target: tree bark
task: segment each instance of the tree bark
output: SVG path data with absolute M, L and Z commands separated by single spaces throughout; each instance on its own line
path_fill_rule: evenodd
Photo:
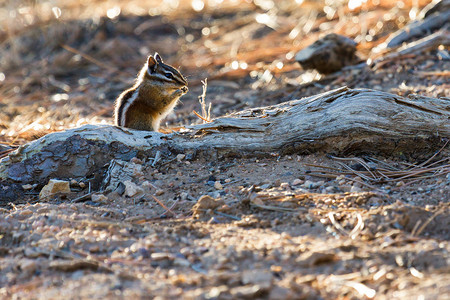
M 129 160 L 136 156 L 154 157 L 158 150 L 164 155 L 172 153 L 202 153 L 206 155 L 268 155 L 273 152 L 284 154 L 296 153 L 306 154 L 318 151 L 338 155 L 358 154 L 365 153 L 395 155 L 405 154 L 414 156 L 435 151 L 440 145 L 443 138 L 450 138 L 450 100 L 417 96 L 406 98 L 383 92 L 365 89 L 349 89 L 345 87 L 314 96 L 282 103 L 278 105 L 251 109 L 219 118 L 202 125 L 187 126 L 185 131 L 168 134 L 133 130 L 111 126 L 99 125 L 88 125 L 75 129 L 50 134 L 23 146 L 0 161 L 0 180 L 24 184 L 29 183 L 46 183 L 49 178 L 85 178 L 99 171 L 113 159 Z

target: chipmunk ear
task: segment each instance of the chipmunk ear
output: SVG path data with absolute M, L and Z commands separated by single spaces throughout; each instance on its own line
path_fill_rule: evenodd
M 148 72 L 149 74 L 153 73 L 156 69 L 158 63 L 156 59 L 151 55 L 148 58 L 147 62 Z
M 160 55 L 156 52 L 155 53 L 154 57 L 155 57 L 158 63 L 163 63 L 163 61 Z

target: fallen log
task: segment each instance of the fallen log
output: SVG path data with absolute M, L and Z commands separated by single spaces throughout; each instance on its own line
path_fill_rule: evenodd
M 285 154 L 292 153 L 306 154 L 316 152 L 332 153 L 342 155 L 360 153 L 367 153 L 393 155 L 406 154 L 413 156 L 434 151 L 441 145 L 442 138 L 450 138 L 450 100 L 415 96 L 406 98 L 384 92 L 366 89 L 350 89 L 344 87 L 314 96 L 287 102 L 272 106 L 250 109 L 219 118 L 205 124 L 189 126 L 183 131 L 170 134 L 155 132 L 139 131 L 105 125 L 88 125 L 62 132 L 52 133 L 21 147 L 0 161 L 0 180 L 22 184 L 33 183 L 44 184 L 51 178 L 85 178 L 94 174 L 109 164 L 112 159 L 129 160 L 134 157 L 154 157 L 157 152 L 165 154 L 195 152 L 204 155 L 268 155 L 273 152 Z
M 450 14 L 450 10 L 446 10 L 444 11 L 435 13 L 422 20 L 413 22 L 409 24 L 402 29 L 392 34 L 386 41 L 386 48 L 394 48 L 399 46 L 406 42 L 411 42 L 416 39 L 422 38 L 430 33 L 440 29 L 448 29 L 449 25 Z

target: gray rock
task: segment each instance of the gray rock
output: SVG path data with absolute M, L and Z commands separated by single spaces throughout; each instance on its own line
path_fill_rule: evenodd
M 318 40 L 311 45 L 303 49 L 296 54 L 295 59 L 302 67 L 304 69 L 315 69 L 324 74 L 329 74 L 341 70 L 344 66 L 356 64 L 359 60 L 355 54 L 356 52 L 356 42 L 349 38 L 344 36 L 335 34 L 329 34 Z

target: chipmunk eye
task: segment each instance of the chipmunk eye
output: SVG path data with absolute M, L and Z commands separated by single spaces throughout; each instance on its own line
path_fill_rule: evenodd
M 165 75 L 166 77 L 170 79 L 174 79 L 173 74 L 171 73 L 166 72 Z

